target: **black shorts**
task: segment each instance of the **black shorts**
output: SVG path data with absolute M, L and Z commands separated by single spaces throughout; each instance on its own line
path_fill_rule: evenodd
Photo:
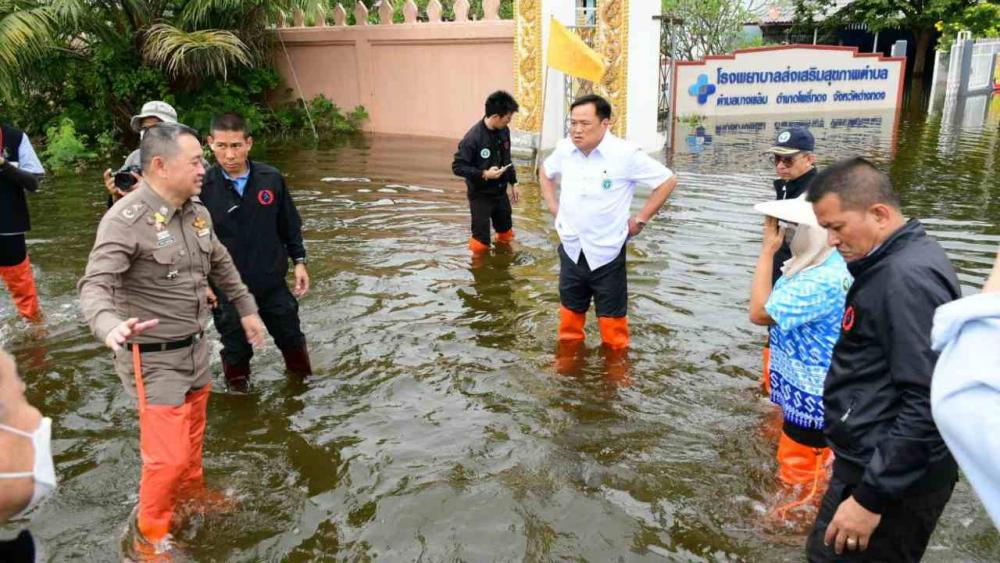
M 560 272 L 559 285 L 560 303 L 568 309 L 578 313 L 585 313 L 589 308 L 592 297 L 595 304 L 597 317 L 625 317 L 627 313 L 627 283 L 625 249 L 624 245 L 618 256 L 610 262 L 592 271 L 582 250 L 577 264 L 572 262 L 561 245 L 558 249 L 560 260 Z
M 6 267 L 19 265 L 27 258 L 25 234 L 11 235 L 4 236 L 0 235 L 0 267 Z
M 839 478 L 835 470 L 821 504 L 814 527 L 807 540 L 806 554 L 809 563 L 844 561 L 901 562 L 920 562 L 930 537 L 953 491 L 954 482 L 937 491 L 908 494 L 886 505 L 879 524 L 870 538 L 867 551 L 846 551 L 836 556 L 834 542 L 827 546 L 823 543 L 827 527 L 841 503 L 851 495 L 855 487 Z
M 499 233 L 511 230 L 512 226 L 512 208 L 505 190 L 503 193 L 486 195 L 477 194 L 469 196 L 469 204 L 470 208 L 472 237 L 487 246 L 491 243 L 490 230 L 491 223 L 494 230 Z
M 284 282 L 280 286 L 260 295 L 254 294 L 259 309 L 258 313 L 279 350 L 293 350 L 305 346 L 305 337 L 301 330 L 298 312 L 300 306 Z M 238 365 L 251 359 L 253 355 L 253 348 L 247 341 L 241 322 L 239 313 L 231 302 L 226 301 L 213 311 L 215 326 L 220 333 L 223 346 L 222 357 L 225 364 Z

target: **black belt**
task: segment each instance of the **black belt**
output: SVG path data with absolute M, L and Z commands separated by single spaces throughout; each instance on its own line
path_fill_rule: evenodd
M 169 342 L 149 343 L 142 343 L 138 344 L 140 353 L 167 351 L 189 347 L 201 339 L 203 333 L 198 333 L 181 340 Z M 130 352 L 133 348 L 135 343 L 127 343 L 126 346 Z

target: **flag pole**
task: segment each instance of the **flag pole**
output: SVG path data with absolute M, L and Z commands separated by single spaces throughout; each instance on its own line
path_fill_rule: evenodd
M 546 64 L 543 80 L 542 91 L 542 95 L 540 105 L 540 110 L 538 146 L 534 155 L 533 172 L 533 176 L 537 181 L 540 165 L 540 157 L 543 146 L 543 139 L 544 131 L 546 98 L 550 67 Z

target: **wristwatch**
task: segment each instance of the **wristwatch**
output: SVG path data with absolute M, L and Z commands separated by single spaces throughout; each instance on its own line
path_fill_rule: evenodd
M 296 258 L 295 257 L 294 262 L 297 266 L 299 264 L 306 265 L 307 261 L 305 257 L 300 257 L 302 258 Z

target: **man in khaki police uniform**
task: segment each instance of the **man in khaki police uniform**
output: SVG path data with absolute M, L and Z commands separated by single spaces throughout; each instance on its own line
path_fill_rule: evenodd
M 140 424 L 140 445 L 143 463 L 139 494 L 138 529 L 152 546 L 164 546 L 176 503 L 204 498 L 201 456 L 210 386 L 209 351 L 203 335 L 210 311 L 206 296 L 209 279 L 224 291 L 238 309 L 249 343 L 260 346 L 264 332 L 255 301 L 243 283 L 226 249 L 214 235 L 209 212 L 198 199 L 204 175 L 201 146 L 194 130 L 181 125 L 163 123 L 149 129 L 141 142 L 143 179 L 138 188 L 118 201 L 101 221 L 84 277 L 79 282 L 82 309 L 95 335 L 115 352 L 115 368 L 130 394 L 137 392 Z

